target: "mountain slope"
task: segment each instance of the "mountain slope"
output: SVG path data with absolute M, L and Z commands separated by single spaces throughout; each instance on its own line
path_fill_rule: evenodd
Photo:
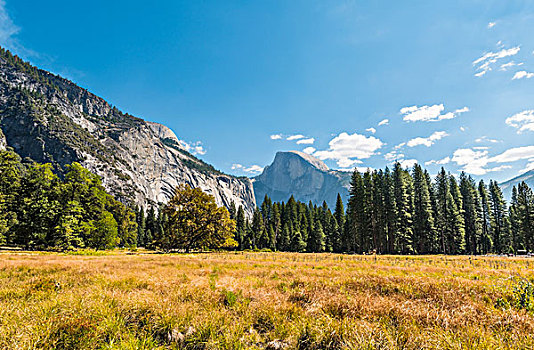
M 513 186 L 517 186 L 520 183 L 524 181 L 529 187 L 534 188 L 534 168 L 533 170 L 527 171 L 527 172 L 509 180 L 500 184 L 501 188 L 507 199 L 510 199 Z
M 95 95 L 67 80 L 32 66 L 0 48 L 0 127 L 5 137 L 5 142 L 24 158 L 27 157 L 35 161 L 52 163 L 57 171 L 61 172 L 63 165 L 76 161 L 102 177 L 104 186 L 121 201 L 146 206 L 166 202 L 177 185 L 183 182 L 199 188 L 213 195 L 219 205 L 229 205 L 233 200 L 237 206 L 243 205 L 247 213 L 251 213 L 255 204 L 253 188 L 249 179 L 225 175 L 192 155 L 183 148 L 175 134 L 168 128 L 160 124 L 150 123 L 122 112 Z
M 274 201 L 286 201 L 292 195 L 298 200 L 305 202 L 311 201 L 315 204 L 321 205 L 324 200 L 331 208 L 335 207 L 337 195 L 339 192 L 345 202 L 348 197 L 348 191 L 351 173 L 330 170 L 323 162 L 308 154 L 296 151 L 289 151 L 287 152 L 278 152 L 272 164 L 266 167 L 262 173 L 253 179 L 254 189 L 257 204 L 260 205 L 266 193 Z

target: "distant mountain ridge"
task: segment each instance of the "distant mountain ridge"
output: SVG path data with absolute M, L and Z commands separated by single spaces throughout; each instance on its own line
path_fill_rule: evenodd
M 292 195 L 298 200 L 304 202 L 310 201 L 315 204 L 320 205 L 325 201 L 331 208 L 335 207 L 338 192 L 342 197 L 345 202 L 348 198 L 351 173 L 339 171 L 331 170 L 320 160 L 308 154 L 297 151 L 276 152 L 275 158 L 271 165 L 267 166 L 260 175 L 253 178 L 253 182 L 255 195 L 258 207 L 266 194 L 274 201 L 286 201 Z
M 512 188 L 520 183 L 524 181 L 530 188 L 534 188 L 534 169 L 513 178 L 502 183 L 500 183 L 500 186 L 507 199 L 510 199 L 511 197 Z
M 102 177 L 104 186 L 121 201 L 146 206 L 167 202 L 177 184 L 186 183 L 212 194 L 219 205 L 229 206 L 232 201 L 238 206 L 242 204 L 249 215 L 254 210 L 255 198 L 251 180 L 224 174 L 191 154 L 184 148 L 172 130 L 161 124 L 148 122 L 120 111 L 101 98 L 65 79 L 35 67 L 6 51 L 0 48 L 0 128 L 4 135 L 2 142 L 11 147 L 22 157 L 43 163 L 52 163 L 59 173 L 63 166 L 76 161 Z

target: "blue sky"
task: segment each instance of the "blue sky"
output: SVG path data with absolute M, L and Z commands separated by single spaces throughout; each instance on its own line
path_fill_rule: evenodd
M 269 1 L 62 1 L 0 0 L 0 43 L 40 67 L 65 76 L 131 114 L 169 126 L 203 159 L 225 172 L 241 175 L 252 175 L 271 162 L 277 150 L 304 150 L 322 159 L 333 169 L 359 167 L 381 168 L 398 159 L 407 166 L 417 161 L 434 173 L 443 165 L 454 173 L 464 170 L 477 177 L 505 180 L 534 166 L 534 1 L 315 1 L 311 0 Z

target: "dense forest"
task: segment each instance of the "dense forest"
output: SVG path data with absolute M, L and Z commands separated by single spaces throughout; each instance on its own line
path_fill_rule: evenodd
M 9 151 L 0 151 L 0 244 L 21 247 L 28 249 L 51 249 L 66 250 L 83 247 L 98 249 L 113 248 L 117 246 L 127 247 L 136 246 L 137 225 L 134 212 L 108 194 L 102 185 L 100 178 L 76 163 L 67 166 L 61 178 L 54 173 L 51 165 L 31 162 L 23 162 L 16 153 Z
M 299 252 L 343 252 L 393 254 L 468 254 L 513 253 L 523 250 L 534 251 L 534 196 L 532 190 L 524 183 L 513 189 L 511 202 L 509 208 L 496 181 L 490 181 L 487 186 L 483 181 L 477 183 L 463 172 L 457 179 L 442 168 L 433 182 L 428 172 L 416 164 L 411 171 L 405 170 L 397 163 L 392 170 L 387 169 L 362 173 L 356 171 L 352 174 L 350 197 L 346 212 L 339 196 L 333 213 L 324 202 L 322 206 L 298 202 L 292 197 L 285 203 L 273 203 L 267 196 L 250 221 L 245 220 L 242 208 L 230 208 L 231 216 L 237 220 L 236 238 L 240 249 L 264 249 Z
M 508 206 L 497 182 L 476 182 L 463 172 L 457 179 L 442 168 L 434 179 L 417 164 L 409 171 L 397 164 L 391 169 L 352 173 L 350 196 L 346 210 L 340 195 L 333 212 L 325 203 L 321 206 L 299 202 L 292 197 L 286 202 L 274 203 L 266 196 L 261 207 L 256 208 L 252 218 L 247 219 L 242 207 L 236 208 L 233 204 L 228 208 L 230 223 L 225 214 L 217 210 L 214 200 L 200 191 L 185 187 L 176 193 L 184 197 L 170 211 L 170 206 L 152 207 L 146 212 L 141 208 L 129 208 L 106 192 L 99 178 L 77 163 L 69 164 L 60 176 L 53 173 L 51 165 L 23 161 L 13 151 L 1 151 L 0 156 L 0 244 L 31 249 L 53 249 L 64 250 L 80 248 L 107 249 L 117 247 L 143 247 L 151 249 L 199 249 L 217 246 L 201 237 L 190 239 L 196 232 L 185 234 L 177 227 L 189 227 L 196 219 L 203 220 L 219 215 L 223 224 L 235 233 L 231 244 L 226 236 L 217 237 L 220 246 L 241 250 L 266 249 L 276 251 L 399 254 L 467 254 L 516 253 L 520 251 L 534 251 L 534 193 L 524 182 L 513 188 L 511 201 Z M 192 201 L 195 214 L 183 210 Z M 212 229 L 209 237 L 216 237 L 216 232 Z

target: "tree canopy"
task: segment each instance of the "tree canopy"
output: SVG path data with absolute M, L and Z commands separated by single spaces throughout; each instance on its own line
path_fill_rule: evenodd
M 231 219 L 228 210 L 223 207 L 218 207 L 213 196 L 207 194 L 198 188 L 192 188 L 188 185 L 179 185 L 175 191 L 174 195 L 162 210 L 163 226 L 156 240 L 157 246 L 167 251 L 174 249 L 189 251 L 199 249 L 211 249 L 225 247 L 230 248 L 238 245 L 233 237 L 236 226 L 235 221 Z

